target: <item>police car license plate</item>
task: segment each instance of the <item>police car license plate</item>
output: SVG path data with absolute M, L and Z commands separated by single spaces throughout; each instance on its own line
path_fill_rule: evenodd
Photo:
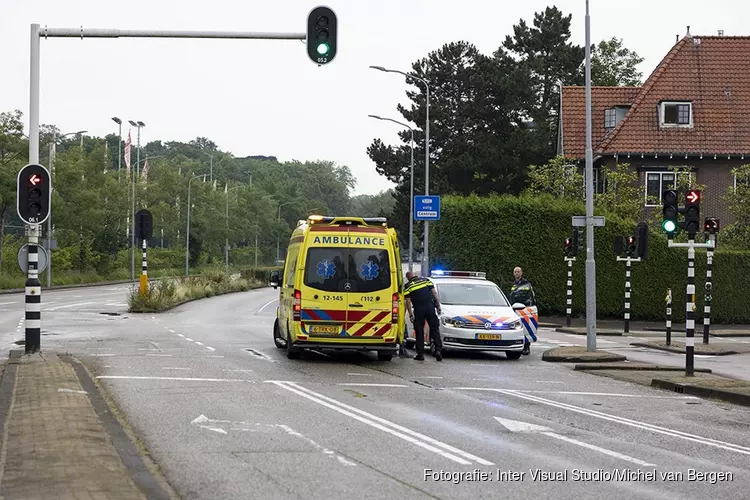
M 339 333 L 339 326 L 315 325 L 310 325 L 310 334 L 332 334 L 334 335 Z
M 477 334 L 477 340 L 501 340 L 503 335 L 499 334 L 489 334 L 479 333 L 481 334 Z

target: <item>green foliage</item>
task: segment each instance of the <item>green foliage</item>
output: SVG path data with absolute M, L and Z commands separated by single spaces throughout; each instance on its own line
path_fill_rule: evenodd
M 722 244 L 726 244 L 741 249 L 745 249 L 750 248 L 750 163 L 731 170 L 736 180 L 736 185 L 729 188 L 725 197 L 729 206 L 729 211 L 736 222 L 721 229 L 721 237 Z
M 575 165 L 569 163 L 563 156 L 557 156 L 545 165 L 532 165 L 529 167 L 527 195 L 533 196 L 546 194 L 558 198 L 567 198 L 577 200 L 581 200 L 584 196 L 584 178 Z
M 129 312 L 161 312 L 191 300 L 203 298 L 235 292 L 244 291 L 264 286 L 261 281 L 237 278 L 218 270 L 209 270 L 198 276 L 171 278 L 150 282 L 147 294 L 141 296 L 138 285 L 134 285 L 129 292 L 128 299 Z
M 640 184 L 638 172 L 627 163 L 619 163 L 613 167 L 609 167 L 603 172 L 607 188 L 604 193 L 596 195 L 595 202 L 598 207 L 625 220 L 639 220 L 643 215 L 643 203 L 645 187 Z
M 584 203 L 546 195 L 537 196 L 446 197 L 443 201 L 441 220 L 435 224 L 431 242 L 434 260 L 430 265 L 456 269 L 484 271 L 507 292 L 513 280 L 512 269 L 520 265 L 534 286 L 542 314 L 565 314 L 567 267 L 563 259 L 563 239 L 569 235 L 571 216 L 584 213 Z M 666 239 L 658 226 L 651 225 L 648 260 L 632 264 L 632 319 L 662 321 L 665 317 L 666 287 L 672 287 L 674 321 L 684 321 L 685 292 L 687 279 L 687 253 L 685 249 L 668 248 Z M 596 228 L 597 310 L 600 317 L 622 317 L 624 297 L 625 265 L 614 258 L 613 245 L 615 235 L 633 234 L 635 223 L 597 209 L 596 214 L 606 216 L 606 226 Z M 750 315 L 743 292 L 750 280 L 750 252 L 722 250 L 720 246 L 714 257 L 713 272 L 712 322 L 735 323 L 750 322 Z M 585 312 L 585 258 L 580 256 L 574 264 L 574 310 L 577 315 Z M 705 276 L 705 251 L 697 250 L 695 267 L 696 285 L 696 310 L 699 318 L 703 309 L 702 289 Z
M 591 52 L 591 72 L 592 84 L 598 86 L 642 86 L 642 73 L 637 68 L 645 59 L 622 45 L 624 40 L 614 37 L 609 40 L 604 40 L 593 46 Z

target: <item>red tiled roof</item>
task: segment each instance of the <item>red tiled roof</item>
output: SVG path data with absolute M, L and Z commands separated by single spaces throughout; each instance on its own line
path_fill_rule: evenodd
M 585 87 L 575 86 L 562 86 L 562 117 L 563 153 L 565 157 L 578 159 L 585 157 L 586 136 Z M 641 87 L 617 87 L 593 86 L 591 94 L 592 108 L 592 142 L 594 151 L 605 137 L 604 118 L 604 110 L 613 106 L 622 105 L 631 105 L 639 92 Z
M 647 80 L 634 100 L 631 109 L 613 131 L 599 143 L 596 137 L 604 134 L 603 115 L 593 104 L 595 94 L 592 88 L 592 115 L 594 154 L 635 153 L 687 153 L 750 154 L 750 65 L 745 64 L 750 55 L 750 37 L 693 36 L 683 38 L 674 46 Z M 585 106 L 567 107 L 567 111 L 581 118 L 566 117 L 565 89 L 563 95 L 563 129 L 564 151 L 566 156 L 583 158 L 585 151 Z M 658 102 L 671 100 L 692 101 L 694 128 L 660 129 L 657 112 Z M 572 125 L 565 129 L 566 122 L 583 123 L 582 129 Z M 577 93 L 584 95 L 583 86 Z M 584 145 L 580 150 L 578 144 Z

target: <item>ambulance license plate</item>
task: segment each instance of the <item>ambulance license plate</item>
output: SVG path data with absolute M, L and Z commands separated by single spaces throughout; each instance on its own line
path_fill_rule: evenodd
M 339 333 L 339 326 L 315 325 L 310 325 L 310 334 L 326 334 L 335 335 Z
M 503 335 L 499 334 L 489 334 L 479 333 L 481 334 L 477 334 L 477 340 L 501 340 Z

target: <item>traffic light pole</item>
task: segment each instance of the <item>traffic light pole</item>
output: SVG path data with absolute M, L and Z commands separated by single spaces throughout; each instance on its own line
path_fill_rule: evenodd
M 695 322 L 695 248 L 714 249 L 714 243 L 713 239 L 703 244 L 695 243 L 695 234 L 688 234 L 688 243 L 676 243 L 670 238 L 667 245 L 671 248 L 688 248 L 688 280 L 686 290 L 686 338 L 685 342 L 686 354 L 686 376 L 694 376 L 694 344 Z
M 703 344 L 709 344 L 710 319 L 712 292 L 712 276 L 713 256 L 716 244 L 716 234 L 708 234 L 708 240 L 713 243 L 713 248 L 707 248 L 707 255 L 706 279 L 705 290 L 704 312 L 703 323 Z
M 631 262 L 641 262 L 641 257 L 635 258 L 629 257 L 623 258 L 618 256 L 616 261 L 625 261 L 626 265 L 625 282 L 624 320 L 624 333 L 629 333 L 631 302 Z
M 148 293 L 148 284 L 147 261 L 147 240 L 143 238 L 142 243 L 142 273 L 140 277 L 140 291 L 140 295 L 145 297 Z
M 565 257 L 564 259 L 567 263 L 567 278 L 566 319 L 566 326 L 569 327 L 571 326 L 572 318 L 572 284 L 573 262 L 577 259 L 574 257 Z
M 34 353 L 40 351 L 41 323 L 41 283 L 38 278 L 38 243 L 40 235 L 40 227 L 37 223 L 27 226 L 29 232 L 28 265 L 27 281 L 25 287 L 25 354 Z
M 666 345 L 669 346 L 671 345 L 672 315 L 672 292 L 671 288 L 667 288 L 667 294 L 665 299 L 666 303 Z

